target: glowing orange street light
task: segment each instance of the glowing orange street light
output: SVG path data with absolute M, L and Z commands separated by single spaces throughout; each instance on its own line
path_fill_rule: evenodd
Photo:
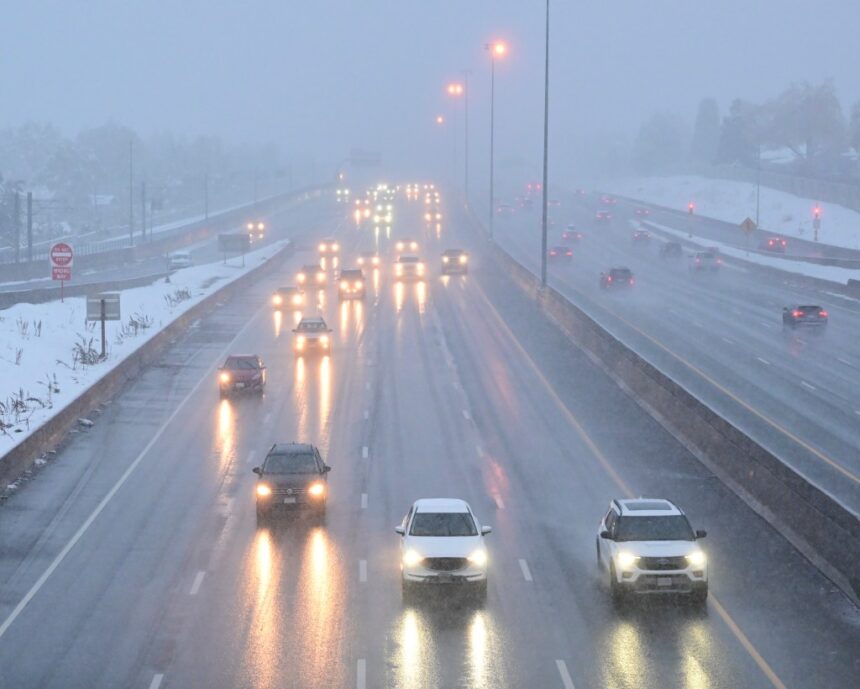
M 495 74 L 495 64 L 497 59 L 502 58 L 508 53 L 508 45 L 499 39 L 485 45 L 485 49 L 490 53 L 491 61 L 490 117 L 490 163 L 489 186 L 489 220 L 488 225 L 490 238 L 493 238 L 494 229 L 493 225 L 494 217 L 494 110 Z
M 489 48 L 493 57 L 494 58 L 498 58 L 503 57 L 507 54 L 508 50 L 507 44 L 502 41 L 496 41 L 490 44 Z

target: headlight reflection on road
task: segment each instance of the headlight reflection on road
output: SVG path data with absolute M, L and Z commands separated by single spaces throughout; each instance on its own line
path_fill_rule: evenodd
M 649 661 L 643 650 L 638 628 L 629 622 L 619 622 L 612 630 L 608 640 L 609 662 L 606 670 L 609 675 L 603 685 L 607 686 L 630 687 L 648 685 Z
M 683 686 L 689 689 L 709 689 L 712 685 L 705 666 L 714 666 L 716 663 L 712 653 L 713 643 L 704 624 L 700 621 L 696 620 L 683 625 L 679 629 L 679 637 L 684 639 L 683 648 L 685 659 L 683 667 L 684 677 Z
M 262 688 L 275 687 L 278 674 L 278 664 L 271 662 L 277 653 L 280 634 L 281 616 L 274 584 L 277 580 L 271 533 L 266 529 L 257 530 L 251 553 L 251 570 L 248 574 L 248 603 L 251 607 L 252 618 L 248 624 L 249 636 L 246 647 L 246 665 L 253 674 L 255 686 Z
M 273 318 L 274 334 L 276 339 L 280 337 L 283 325 L 283 316 L 282 311 L 278 310 L 273 313 Z
M 302 318 L 302 312 L 300 311 L 297 311 L 293 312 L 293 326 L 296 327 L 300 322 Z
M 487 625 L 484 613 L 479 611 L 474 616 L 469 627 L 468 650 L 468 658 L 471 677 L 470 686 L 477 687 L 488 686 L 488 636 Z
M 401 282 L 396 282 L 394 286 L 395 294 L 395 303 L 396 313 L 402 311 L 404 302 L 405 290 L 405 285 Z
M 350 313 L 351 301 L 345 300 L 339 304 L 339 331 L 346 340 L 349 334 L 348 330 L 350 319 Z
M 422 282 L 416 284 L 416 295 L 418 303 L 419 310 L 419 314 L 424 314 L 426 310 L 427 294 L 427 283 L 422 281 Z
M 332 364 L 330 355 L 325 355 L 320 363 L 320 379 L 319 398 L 320 402 L 319 411 L 319 428 L 320 434 L 327 433 L 331 408 L 332 388 Z
M 229 463 L 233 458 L 235 453 L 235 437 L 236 429 L 235 412 L 230 400 L 224 399 L 220 401 L 218 410 L 216 450 L 219 460 L 219 472 L 224 471 Z
M 395 684 L 400 687 L 412 687 L 431 686 L 429 672 L 433 665 L 430 655 L 433 647 L 433 640 L 427 629 L 425 621 L 419 617 L 414 609 L 409 609 L 404 611 L 397 637 L 399 652 L 397 667 L 398 680 Z

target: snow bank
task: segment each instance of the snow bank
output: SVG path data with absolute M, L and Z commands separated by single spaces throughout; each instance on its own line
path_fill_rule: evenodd
M 107 360 L 98 361 L 101 349 L 100 324 L 86 322 L 86 298 L 79 297 L 39 304 L 20 304 L 0 312 L 0 458 L 145 343 L 164 327 L 210 294 L 258 266 L 287 245 L 290 240 L 283 240 L 245 255 L 245 267 L 239 267 L 237 258 L 226 264 L 216 263 L 187 268 L 172 273 L 169 284 L 163 280 L 148 286 L 121 292 L 122 321 L 108 322 L 106 328 Z
M 696 214 L 739 225 L 747 217 L 755 218 L 756 184 L 691 176 L 669 176 L 625 179 L 604 183 L 605 191 L 685 212 L 691 201 L 695 203 Z M 819 203 L 814 199 L 803 198 L 762 186 L 760 198 L 760 222 L 763 229 L 786 236 L 811 240 L 813 236 L 813 210 L 817 204 L 821 209 L 821 227 L 818 238 L 821 243 L 860 250 L 860 213 L 835 204 Z

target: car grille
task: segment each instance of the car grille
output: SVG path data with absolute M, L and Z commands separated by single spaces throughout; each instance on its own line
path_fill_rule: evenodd
M 445 557 L 438 557 L 434 558 L 424 558 L 423 565 L 428 569 L 436 571 L 455 571 L 464 568 L 467 562 L 467 558 Z
M 286 487 L 282 488 L 274 488 L 272 492 L 276 496 L 299 496 L 304 495 L 306 491 L 304 487 Z
M 683 570 L 687 568 L 686 558 L 682 556 L 678 557 L 642 557 L 638 562 L 639 569 L 653 571 Z

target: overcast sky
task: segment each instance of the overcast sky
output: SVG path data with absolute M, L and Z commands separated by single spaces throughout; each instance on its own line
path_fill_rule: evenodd
M 355 146 L 382 151 L 388 160 L 416 162 L 436 155 L 451 140 L 433 124 L 436 113 L 451 114 L 442 87 L 464 69 L 472 69 L 471 128 L 476 157 L 486 143 L 489 65 L 482 45 L 496 36 L 510 41 L 511 53 L 496 73 L 499 154 L 539 158 L 542 97 L 543 3 L 539 0 L 82 0 L 27 0 L 3 3 L 3 37 L 0 48 L 0 127 L 32 119 L 53 122 L 70 132 L 111 119 L 128 124 L 145 134 L 165 128 L 184 135 L 215 134 L 237 141 L 276 141 L 286 150 L 335 160 Z M 834 79 L 845 106 L 860 99 L 859 1 L 855 0 L 626 0 L 603 1 L 555 0 L 553 9 L 551 122 L 555 168 L 566 169 L 571 138 L 585 132 L 618 130 L 632 135 L 643 118 L 655 111 L 676 111 L 692 118 L 701 96 L 715 96 L 723 109 L 735 95 L 755 100 L 774 94 L 792 81 Z

